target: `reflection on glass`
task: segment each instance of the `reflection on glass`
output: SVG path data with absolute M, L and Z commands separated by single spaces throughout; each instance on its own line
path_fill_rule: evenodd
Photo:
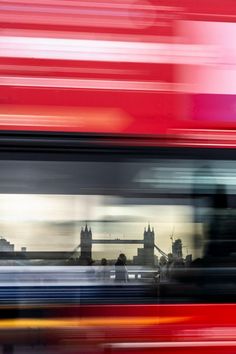
M 140 326 L 153 320 L 144 316 L 134 319 L 132 314 L 119 315 L 119 311 L 111 319 L 113 308 L 137 304 L 157 304 L 204 302 L 231 302 L 235 295 L 235 215 L 236 189 L 232 179 L 236 172 L 234 164 L 226 161 L 176 160 L 141 160 L 137 161 L 109 162 L 51 162 L 49 170 L 48 162 L 21 161 L 15 168 L 18 173 L 12 174 L 14 161 L 4 161 L 4 172 L 0 177 L 0 308 L 10 307 L 15 322 L 0 320 L 0 326 L 9 327 L 9 337 L 17 342 L 15 329 L 25 331 L 25 327 L 40 328 L 43 332 L 50 327 L 55 333 L 54 344 L 64 336 L 67 328 L 74 328 L 75 343 L 86 328 L 98 329 L 102 335 L 111 327 L 116 331 L 119 326 Z M 74 344 L 55 349 L 60 352 L 74 350 Z M 107 307 L 109 316 L 96 315 L 95 307 L 101 311 Z M 23 184 L 25 170 L 29 172 L 27 187 Z M 5 352 L 12 352 L 12 346 L 6 341 Z M 7 193 L 3 193 L 3 186 L 8 182 Z M 90 341 L 86 341 L 78 347 L 90 345 Z M 47 350 L 54 350 L 54 346 L 48 345 Z M 183 320 L 181 316 L 173 321 Z M 6 312 L 7 319 L 11 312 Z M 11 188 L 16 193 L 10 193 Z

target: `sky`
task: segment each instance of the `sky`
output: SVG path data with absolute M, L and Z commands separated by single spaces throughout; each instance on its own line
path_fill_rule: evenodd
M 138 199 L 134 203 L 123 198 L 91 195 L 70 195 L 0 194 L 0 235 L 15 245 L 15 251 L 27 246 L 27 251 L 73 251 L 80 242 L 80 229 L 87 223 L 92 230 L 93 238 L 99 238 L 142 239 L 144 228 L 149 224 L 155 229 L 155 243 L 166 253 L 171 252 L 171 236 L 182 239 L 184 255 L 194 252 L 193 240 L 194 228 L 192 207 L 185 205 L 168 205 L 156 204 L 152 200 L 144 202 Z M 105 257 L 109 259 L 115 259 L 120 252 L 125 252 L 128 258 L 132 258 L 137 252 L 138 245 L 93 245 L 93 258 L 98 259 Z

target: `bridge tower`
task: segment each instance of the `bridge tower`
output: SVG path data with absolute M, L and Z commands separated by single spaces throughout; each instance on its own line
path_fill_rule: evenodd
M 85 228 L 82 227 L 81 229 L 80 238 L 80 245 L 81 251 L 79 261 L 80 264 L 88 265 L 89 263 L 92 259 L 92 233 L 91 228 L 88 228 L 87 223 L 86 224 Z
M 143 259 L 144 263 L 143 264 L 147 266 L 153 266 L 155 262 L 154 257 L 155 238 L 154 228 L 151 229 L 149 224 L 147 229 L 147 231 L 145 227 L 144 232 L 144 238 Z

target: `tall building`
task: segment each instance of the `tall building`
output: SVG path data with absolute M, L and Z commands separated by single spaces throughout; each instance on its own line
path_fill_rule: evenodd
M 172 252 L 173 256 L 175 259 L 179 259 L 183 257 L 182 247 L 182 243 L 181 239 L 176 239 L 172 244 Z
M 79 263 L 81 264 L 88 265 L 89 263 L 92 259 L 92 233 L 91 228 L 88 228 L 87 223 L 84 229 L 83 227 L 82 227 L 80 235 L 80 239 L 81 243 L 80 242 L 81 253 L 79 259 Z
M 14 244 L 12 244 L 5 239 L 6 238 L 1 237 L 0 240 L 0 252 L 13 252 L 14 250 Z

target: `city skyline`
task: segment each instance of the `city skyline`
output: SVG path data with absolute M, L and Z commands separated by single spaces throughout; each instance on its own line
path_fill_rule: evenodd
M 189 253 L 194 253 L 192 236 L 194 226 L 192 218 L 192 210 L 190 206 L 172 205 L 125 205 L 124 200 L 118 197 L 90 196 L 40 195 L 0 195 L 0 234 L 15 245 L 17 251 L 26 246 L 28 251 L 73 251 L 80 242 L 80 229 L 87 223 L 92 228 L 93 238 L 118 238 L 141 239 L 145 228 L 149 222 L 155 231 L 155 243 L 166 253 L 171 252 L 171 242 L 170 238 L 174 228 L 174 238 L 182 238 L 183 246 L 188 248 Z M 94 256 L 98 258 L 103 257 L 116 258 L 117 253 L 126 251 L 128 257 L 134 257 L 137 247 L 126 245 L 122 247 L 107 245 L 93 245 Z M 185 247 L 184 254 L 188 252 Z
M 85 222 L 85 226 L 81 228 L 80 237 L 80 244 L 71 254 L 71 258 L 66 251 L 68 259 L 77 259 L 80 265 L 85 265 L 93 259 L 94 260 L 92 249 L 92 245 L 97 244 L 115 245 L 122 244 L 129 245 L 127 244 L 139 245 L 136 247 L 136 253 L 133 257 L 133 259 L 128 259 L 135 265 L 139 265 L 154 266 L 158 261 L 158 256 L 154 254 L 156 249 L 160 259 L 164 257 L 169 259 L 169 254 L 178 259 L 187 257 L 189 254 L 184 255 L 182 240 L 180 239 L 174 239 L 173 232 L 170 238 L 171 242 L 171 250 L 168 254 L 159 248 L 155 243 L 155 235 L 154 228 L 149 224 L 144 229 L 143 237 L 138 239 L 105 238 L 99 239 L 93 237 L 91 228 Z M 8 240 L 0 236 L 0 252 L 18 252 L 14 249 L 15 245 L 10 243 Z M 21 247 L 21 251 L 26 255 L 28 251 L 26 247 Z M 43 257 L 44 252 L 36 252 L 34 253 L 38 254 L 37 258 Z M 110 256 L 107 261 L 114 261 Z M 53 259 L 53 252 L 48 252 L 51 254 Z M 88 243 L 90 243 L 90 247 L 88 249 Z M 50 257 L 46 259 L 49 261 Z M 40 259 L 32 258 L 38 260 Z M 29 252 L 30 256 L 31 252 Z
M 46 246 L 45 243 L 45 238 L 40 242 L 35 240 L 37 237 L 28 236 L 28 242 L 24 243 L 20 241 L 18 236 L 12 237 L 8 234 L 2 234 L 2 237 L 14 244 L 16 251 L 20 251 L 22 247 L 26 247 L 28 251 L 61 251 L 72 252 L 80 243 L 80 233 L 81 227 L 85 226 L 86 222 L 77 222 L 64 224 L 56 223 L 55 225 L 52 223 L 48 224 L 43 223 L 39 228 L 39 223 L 33 224 L 22 225 L 22 229 L 28 228 L 28 232 L 36 227 L 38 228 L 38 234 L 41 228 L 49 231 L 56 227 L 61 231 L 61 228 L 66 226 L 67 232 L 69 227 L 73 233 L 59 237 L 57 232 L 57 239 L 53 242 L 51 237 L 44 235 L 48 241 Z M 138 245 L 128 245 L 124 244 L 118 245 L 112 245 L 108 244 L 104 245 L 95 244 L 93 247 L 93 255 L 95 260 L 104 257 L 111 259 L 115 259 L 118 254 L 125 251 L 129 259 L 136 255 L 137 251 Z M 101 227 L 101 222 L 89 222 L 88 225 L 92 229 L 93 239 L 102 239 L 112 240 L 117 239 L 121 240 L 132 239 L 138 239 L 142 240 L 144 229 L 148 227 L 148 224 L 140 223 L 136 223 L 136 229 L 140 229 L 138 233 L 133 232 L 132 234 L 116 233 L 97 232 Z M 172 234 L 170 233 L 165 241 L 158 235 L 158 225 L 155 223 L 150 224 L 151 228 L 154 228 L 155 236 L 155 243 L 166 253 L 171 253 L 171 248 L 172 242 L 171 238 Z M 174 240 L 180 238 L 183 242 L 183 250 L 184 256 L 193 252 L 189 242 L 186 247 L 186 238 L 184 234 L 174 233 Z M 120 222 L 115 224 L 115 228 L 124 228 L 129 229 L 134 228 L 134 223 L 124 223 Z M 113 222 L 106 222 L 106 230 L 114 228 Z M 161 225 L 162 233 L 165 228 L 168 233 L 169 225 Z M 156 255 L 160 256 L 160 254 L 156 251 Z M 58 244 L 58 240 L 60 237 L 60 244 Z M 167 243 L 168 247 L 163 246 Z M 19 228 L 17 233 L 19 234 Z M 68 243 L 68 237 L 70 238 Z M 178 224 L 177 227 L 178 232 Z

